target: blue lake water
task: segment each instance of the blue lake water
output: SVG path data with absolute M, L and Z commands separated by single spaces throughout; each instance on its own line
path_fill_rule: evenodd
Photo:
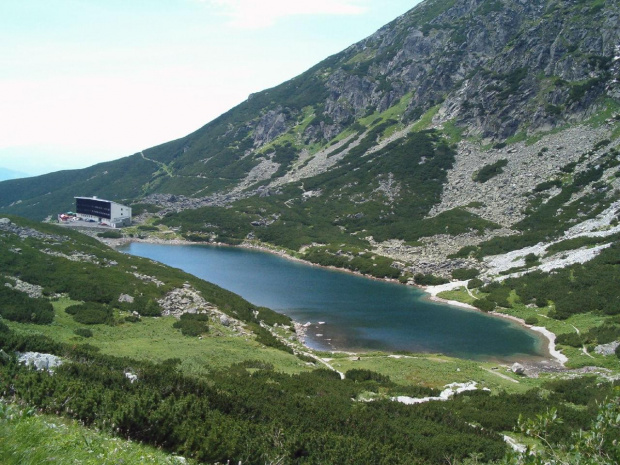
M 308 329 L 306 343 L 316 349 L 331 350 L 369 351 L 373 350 L 439 353 L 463 358 L 505 361 L 527 358 L 541 358 L 545 355 L 544 343 L 540 336 L 511 321 L 470 310 L 429 301 L 421 290 L 399 284 L 379 281 L 286 259 L 273 254 L 240 248 L 199 245 L 179 245 L 132 243 L 121 250 L 127 253 L 152 259 L 180 269 L 239 294 L 255 305 L 268 307 L 285 314 L 301 323 L 312 322 Z

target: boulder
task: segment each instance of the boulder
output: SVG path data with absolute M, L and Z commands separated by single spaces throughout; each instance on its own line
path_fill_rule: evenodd
M 595 347 L 594 352 L 601 355 L 614 355 L 615 353 L 616 348 L 620 345 L 620 341 L 616 341 L 606 344 L 602 344 Z
M 525 369 L 524 366 L 519 363 L 514 363 L 511 368 L 511 371 L 516 374 L 518 375 L 522 375 L 525 373 Z
M 227 327 L 230 326 L 231 322 L 227 315 L 221 315 L 220 318 L 220 322 L 222 325 Z
M 131 296 L 126 294 L 121 294 L 118 299 L 119 302 L 123 302 L 132 303 L 134 302 L 134 297 Z

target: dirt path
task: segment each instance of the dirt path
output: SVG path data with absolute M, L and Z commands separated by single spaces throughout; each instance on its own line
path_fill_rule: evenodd
M 144 160 L 152 162 L 156 164 L 159 168 L 164 170 L 169 177 L 174 177 L 169 167 L 163 163 L 149 158 L 144 155 L 142 151 L 140 151 L 140 154 Z

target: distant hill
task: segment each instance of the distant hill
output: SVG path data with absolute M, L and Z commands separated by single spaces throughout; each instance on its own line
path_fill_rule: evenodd
M 10 180 L 11 179 L 24 178 L 29 176 L 28 174 L 21 172 L 12 170 L 5 168 L 0 167 L 0 181 Z

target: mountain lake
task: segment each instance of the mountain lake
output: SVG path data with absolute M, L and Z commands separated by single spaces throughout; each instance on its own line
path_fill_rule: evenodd
M 311 323 L 307 326 L 306 345 L 318 350 L 367 351 L 404 351 L 443 354 L 460 358 L 506 362 L 525 359 L 540 360 L 546 357 L 546 338 L 512 321 L 473 310 L 431 301 L 422 290 L 400 284 L 371 279 L 346 272 L 328 269 L 281 257 L 271 253 L 236 247 L 201 245 L 172 245 L 133 242 L 119 250 L 126 253 L 152 259 L 187 272 L 238 294 L 257 306 L 264 306 L 287 315 L 299 323 Z

